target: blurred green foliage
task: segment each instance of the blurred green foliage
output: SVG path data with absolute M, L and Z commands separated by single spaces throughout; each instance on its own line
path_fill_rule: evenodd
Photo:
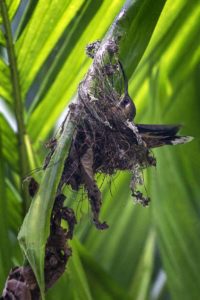
M 48 293 L 47 299 L 103 299 L 163 300 L 167 299 L 182 300 L 198 300 L 200 285 L 200 189 L 199 185 L 200 171 L 199 141 L 200 131 L 200 4 L 198 0 L 140 0 L 134 1 L 128 13 L 128 20 L 124 27 L 126 34 L 121 46 L 120 55 L 129 79 L 129 91 L 137 107 L 136 123 L 174 123 L 183 124 L 182 133 L 195 136 L 195 140 L 191 143 L 174 147 L 167 147 L 154 151 L 157 161 L 157 167 L 145 173 L 146 189 L 152 200 L 149 208 L 138 207 L 129 196 L 129 174 L 118 174 L 113 179 L 106 178 L 102 186 L 103 196 L 102 219 L 107 220 L 110 226 L 106 232 L 98 232 L 92 224 L 87 202 L 81 194 L 77 195 L 66 189 L 68 201 L 76 210 L 79 220 L 75 239 L 72 243 L 73 253 L 64 275 Z M 26 132 L 25 141 L 29 162 L 29 171 L 41 167 L 46 154 L 43 145 L 52 133 L 61 115 L 76 92 L 78 84 L 86 72 L 91 62 L 83 52 L 86 44 L 103 37 L 124 3 L 122 0 L 89 1 L 77 0 L 71 1 L 55 0 L 28 1 L 6 0 L 7 7 L 14 38 L 14 45 L 20 83 L 20 95 Z M 23 258 L 16 238 L 24 217 L 21 189 L 20 156 L 17 141 L 15 96 L 13 92 L 13 80 L 10 74 L 11 67 L 8 63 L 6 41 L 1 26 L 0 35 L 0 230 L 1 243 L 0 250 L 0 288 L 3 288 L 9 269 L 13 266 L 23 264 Z M 33 174 L 40 180 L 41 172 Z M 98 178 L 101 183 L 104 178 Z M 5 0 L 0 0 L 1 5 Z

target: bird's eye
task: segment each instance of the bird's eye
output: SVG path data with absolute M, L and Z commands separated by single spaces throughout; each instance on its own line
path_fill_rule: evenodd
M 130 103 L 130 99 L 126 98 L 124 98 L 121 103 L 121 104 L 125 106 Z

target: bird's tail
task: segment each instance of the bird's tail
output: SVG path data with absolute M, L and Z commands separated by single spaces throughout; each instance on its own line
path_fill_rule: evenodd
M 179 130 L 182 127 L 179 125 L 151 125 L 145 124 L 147 125 L 142 125 L 138 124 L 137 126 L 140 134 L 142 138 L 145 142 L 149 148 L 153 148 L 162 146 L 167 145 L 174 145 L 181 144 L 189 142 L 194 138 L 190 136 L 178 136 L 177 134 Z

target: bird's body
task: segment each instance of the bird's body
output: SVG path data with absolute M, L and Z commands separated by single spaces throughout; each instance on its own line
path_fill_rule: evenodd
M 138 131 L 139 133 L 146 144 L 148 148 L 154 148 L 166 145 L 173 145 L 186 143 L 192 140 L 193 138 L 194 137 L 186 136 L 178 136 L 177 134 L 181 127 L 180 125 L 159 125 L 153 124 L 155 125 L 145 124 L 139 124 L 137 125 Z

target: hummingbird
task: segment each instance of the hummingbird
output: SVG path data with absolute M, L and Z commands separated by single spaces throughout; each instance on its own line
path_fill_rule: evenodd
M 124 95 L 122 99 L 119 103 L 119 106 L 123 112 L 125 117 L 128 121 L 132 121 L 134 118 L 136 114 L 136 108 L 134 103 L 129 95 L 128 90 L 128 80 L 125 73 L 124 69 L 121 62 L 119 60 L 119 66 L 121 70 L 123 76 L 124 84 Z
M 149 149 L 166 145 L 172 145 L 183 144 L 192 141 L 194 137 L 188 136 L 178 136 L 177 133 L 181 129 L 182 125 L 163 125 L 153 124 L 155 125 L 149 124 L 135 124 L 136 127 L 141 138 L 145 143 L 147 148 Z M 132 122 L 136 114 L 136 109 L 135 105 L 128 92 L 128 80 L 121 62 L 119 60 L 119 65 L 123 76 L 124 84 L 124 95 L 122 99 L 118 105 L 123 113 L 123 114 L 127 121 Z

